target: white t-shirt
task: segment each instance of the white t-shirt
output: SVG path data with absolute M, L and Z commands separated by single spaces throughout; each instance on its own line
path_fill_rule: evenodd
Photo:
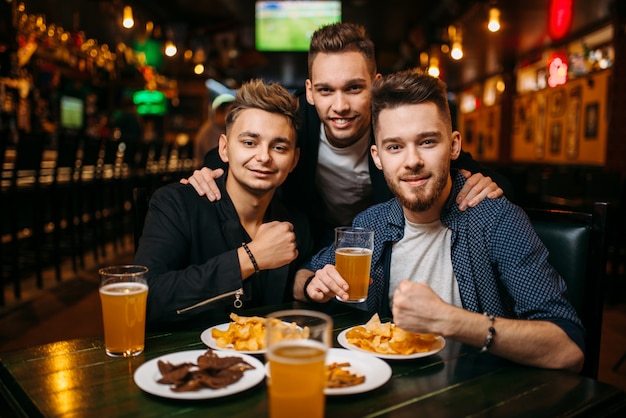
M 354 216 L 371 205 L 372 189 L 368 163 L 370 145 L 369 140 L 369 134 L 349 147 L 339 148 L 332 146 L 327 139 L 323 125 L 320 130 L 320 137 L 318 161 L 316 170 L 315 185 L 321 196 L 324 204 L 324 219 L 332 225 L 339 226 L 351 225 Z
M 439 220 L 426 224 L 414 224 L 405 219 L 404 237 L 393 246 L 391 260 L 389 296 L 391 305 L 393 294 L 399 282 L 404 279 L 414 282 L 420 282 L 428 284 L 445 302 L 461 307 L 461 300 L 457 282 L 453 271 L 451 259 L 451 230 L 444 226 Z

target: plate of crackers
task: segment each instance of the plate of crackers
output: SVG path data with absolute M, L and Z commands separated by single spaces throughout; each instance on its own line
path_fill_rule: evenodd
M 133 376 L 136 384 L 140 389 L 150 394 L 166 398 L 192 400 L 218 398 L 235 394 L 251 388 L 260 383 L 266 377 L 263 363 L 254 357 L 244 354 L 235 354 L 227 352 L 221 352 L 210 350 L 189 350 L 167 354 L 150 360 L 138 367 Z
M 245 354 L 263 354 L 266 352 L 265 345 L 265 330 L 266 318 L 258 316 L 245 317 L 232 313 L 230 315 L 230 322 L 213 326 L 203 331 L 200 337 L 203 343 L 209 347 L 216 350 L 234 351 Z
M 365 324 L 352 327 L 344 330 L 338 335 L 337 340 L 342 347 L 351 350 L 370 354 L 383 359 L 402 360 L 426 357 L 437 353 L 445 347 L 445 339 L 441 336 L 433 334 L 418 334 L 405 331 L 390 322 L 382 323 L 377 313 Z

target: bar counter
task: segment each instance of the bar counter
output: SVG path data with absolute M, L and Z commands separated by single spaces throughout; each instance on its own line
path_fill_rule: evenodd
M 392 377 L 387 383 L 370 392 L 341 396 L 326 396 L 326 417 L 458 417 L 462 416 L 521 417 L 591 416 L 595 417 L 626 416 L 626 393 L 617 388 L 570 372 L 547 370 L 517 365 L 471 347 L 447 339 L 444 350 L 432 356 L 410 360 L 386 360 L 392 369 Z M 201 330 L 147 334 L 145 352 L 134 358 L 111 358 L 106 355 L 102 336 L 53 343 L 0 354 L 0 410 L 13 412 L 6 416 L 120 417 L 176 416 L 181 417 L 268 417 L 265 380 L 248 390 L 227 397 L 193 401 L 162 398 L 143 392 L 134 384 L 133 373 L 145 361 L 173 352 L 208 349 L 200 339 Z M 262 315 L 277 310 L 293 308 L 312 308 L 326 311 L 334 318 L 334 346 L 339 347 L 336 337 L 343 329 L 366 322 L 371 315 L 337 303 L 330 306 L 317 306 L 295 303 L 246 311 L 241 315 Z M 206 326 L 229 321 L 225 319 Z

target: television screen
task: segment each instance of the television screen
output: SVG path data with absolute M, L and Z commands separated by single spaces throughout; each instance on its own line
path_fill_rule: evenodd
M 78 130 L 83 128 L 84 120 L 84 103 L 82 99 L 68 96 L 62 96 L 60 102 L 60 126 L 63 128 L 73 130 Z
M 311 36 L 315 30 L 324 25 L 341 21 L 341 1 L 257 1 L 255 9 L 255 42 L 257 51 L 276 51 L 281 52 L 308 51 Z

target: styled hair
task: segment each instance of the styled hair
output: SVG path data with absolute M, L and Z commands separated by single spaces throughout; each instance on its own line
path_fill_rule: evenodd
M 384 76 L 384 77 L 374 80 L 370 91 L 371 97 L 371 113 L 374 130 L 376 130 L 380 112 L 385 109 L 392 109 L 404 105 L 427 103 L 432 103 L 436 105 L 440 116 L 447 125 L 451 127 L 451 115 L 447 97 L 447 85 L 439 79 L 430 75 L 412 70 L 406 70 Z
M 318 53 L 324 53 L 359 52 L 366 61 L 368 69 L 373 78 L 376 74 L 377 70 L 375 58 L 375 48 L 372 40 L 367 35 L 364 27 L 360 25 L 351 23 L 335 23 L 319 27 L 313 34 L 310 43 L 308 58 L 308 70 L 310 79 L 313 62 Z
M 272 113 L 281 114 L 287 118 L 291 126 L 297 131 L 300 126 L 299 103 L 296 97 L 288 92 L 286 88 L 279 84 L 274 82 L 266 82 L 260 79 L 252 79 L 241 86 L 237 93 L 230 110 L 226 117 L 226 129 L 228 132 L 241 112 L 247 109 L 258 109 Z

